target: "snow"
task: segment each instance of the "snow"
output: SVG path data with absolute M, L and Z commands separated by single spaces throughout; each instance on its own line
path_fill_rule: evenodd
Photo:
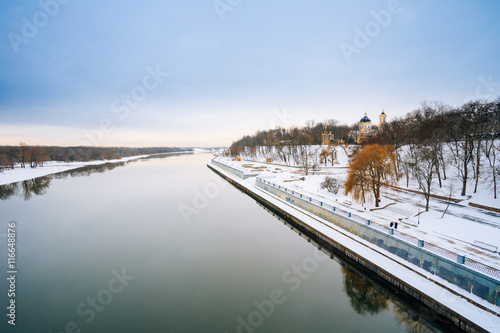
M 212 166 L 230 178 L 308 224 L 317 230 L 333 238 L 340 243 L 363 257 L 368 259 L 378 266 L 390 272 L 398 278 L 404 281 L 411 281 L 411 285 L 427 295 L 461 315 L 489 331 L 496 331 L 500 325 L 500 308 L 474 295 L 469 293 L 457 286 L 449 283 L 443 279 L 423 270 L 416 271 L 414 266 L 393 254 L 382 250 L 375 245 L 356 237 L 328 222 L 308 212 L 256 187 L 254 177 L 243 180 L 223 170 L 212 164 Z M 291 179 L 298 176 L 292 174 L 290 169 L 274 166 L 267 164 L 267 169 L 259 177 L 265 177 L 273 181 L 280 179 Z M 448 227 L 435 228 L 434 220 L 421 218 L 418 231 L 431 233 L 433 229 L 437 240 L 440 235 L 435 231 L 442 231 L 449 232 Z M 318 195 L 317 184 L 322 176 L 316 175 L 308 177 L 308 181 L 299 181 L 302 188 Z M 249 162 L 240 162 L 224 160 L 224 163 L 237 167 Z M 469 302 L 468 298 L 484 307 L 498 314 L 498 316 L 482 309 Z M 488 232 L 500 229 L 488 227 Z M 442 288 L 437 283 L 444 285 L 449 289 Z M 337 205 L 341 200 L 342 196 L 338 196 Z M 477 234 L 487 237 L 482 231 Z M 447 223 L 451 223 L 451 220 L 446 219 Z M 291 183 L 284 183 L 289 187 Z M 382 210 L 376 214 L 381 214 Z
M 143 158 L 150 155 L 140 155 L 138 156 L 125 157 L 120 159 L 91 161 L 85 162 L 67 162 L 53 161 L 45 162 L 43 167 L 31 168 L 28 166 L 24 168 L 17 167 L 13 169 L 6 169 L 2 172 L 0 172 L 0 185 L 2 185 L 36 178 L 48 175 L 62 172 L 90 165 L 98 165 L 108 163 L 118 163 Z
M 473 169 L 476 163 L 475 159 L 469 164 L 469 178 L 467 184 L 467 190 L 465 198 L 461 196 L 462 182 L 457 167 L 454 165 L 457 163 L 453 158 L 448 146 L 444 144 L 443 151 L 447 165 L 446 170 L 447 179 L 442 181 L 442 188 L 439 187 L 438 182 L 437 175 L 433 178 L 432 193 L 433 194 L 449 197 L 451 188 L 451 197 L 459 199 L 466 199 L 461 203 L 466 205 L 470 202 L 492 207 L 500 208 L 500 199 L 495 199 L 493 195 L 493 180 L 491 174 L 492 170 L 487 159 L 483 154 L 481 161 L 481 168 L 477 192 L 474 193 L 475 182 Z M 409 188 L 418 190 L 418 184 L 415 180 L 410 178 Z M 398 186 L 405 188 L 407 185 L 405 176 L 399 182 Z M 409 148 L 406 145 L 400 148 L 400 155 L 404 155 Z M 497 145 L 500 145 L 500 140 L 497 140 Z M 500 194 L 499 190 L 496 194 Z
M 265 162 L 266 158 L 272 158 L 274 162 L 283 165 L 296 166 L 300 165 L 299 161 L 296 161 L 292 152 L 293 148 L 286 146 L 282 146 L 278 147 L 274 146 L 266 146 L 262 147 L 258 146 L 253 154 L 252 154 L 247 146 L 244 151 L 240 154 L 243 159 L 261 162 Z M 349 158 L 347 155 L 351 150 L 349 146 L 334 146 L 333 149 L 335 149 L 337 158 L 337 164 L 345 166 L 349 165 Z M 308 146 L 301 146 L 308 148 L 306 149 L 317 157 L 313 159 L 313 163 L 320 165 L 321 164 L 318 157 L 321 150 L 326 146 L 314 145 L 310 145 Z M 287 156 L 287 160 L 282 159 L 285 154 Z
M 351 197 L 343 194 L 341 189 L 337 195 L 322 189 L 320 185 L 327 175 L 343 181 L 347 175 L 347 168 L 343 166 L 339 167 L 322 167 L 321 171 L 305 176 L 298 168 L 268 163 L 249 163 L 249 161 L 231 161 L 226 159 L 223 163 L 244 171 L 253 170 L 257 167 L 266 167 L 260 172 L 259 177 L 265 178 L 276 184 L 296 191 L 324 202 L 350 211 L 354 214 L 388 226 L 393 222 L 401 221 L 398 227 L 399 231 L 450 251 L 461 254 L 495 268 L 500 269 L 500 255 L 473 246 L 475 241 L 480 241 L 500 248 L 500 214 L 471 207 L 463 202 L 457 204 L 431 198 L 429 211 L 425 212 L 422 195 L 400 190 L 384 189 L 380 207 L 392 204 L 383 209 L 371 211 L 374 207 L 373 203 L 364 204 L 355 202 Z M 419 210 L 421 214 L 417 216 Z
M 214 151 L 210 148 L 193 148 L 192 152 L 196 154 L 201 153 L 208 153 Z
M 353 146 L 344 147 L 337 146 L 337 163 L 333 166 L 320 165 L 320 171 L 306 176 L 294 161 L 287 161 L 289 166 L 281 162 L 265 163 L 264 153 L 279 159 L 274 147 L 263 149 L 257 147 L 254 156 L 246 152 L 241 155 L 245 158 L 242 162 L 227 160 L 223 162 L 241 170 L 263 167 L 258 177 L 266 178 L 276 184 L 295 190 L 324 202 L 346 209 L 359 216 L 389 226 L 391 222 L 401 221 L 398 227 L 399 231 L 456 253 L 461 254 L 495 268 L 500 269 L 500 255 L 474 246 L 475 240 L 500 248 L 500 213 L 480 209 L 469 206 L 470 202 L 492 207 L 500 208 L 500 199 L 493 199 L 491 173 L 487 160 L 482 162 L 483 170 L 480 175 L 477 193 L 473 193 L 474 187 L 474 179 L 470 179 L 467 185 L 467 196 L 461 197 L 462 182 L 452 162 L 446 167 L 447 179 L 442 181 L 442 188 L 439 187 L 437 177 L 433 181 L 431 193 L 449 198 L 451 188 L 451 197 L 461 200 L 457 203 L 431 198 L 429 211 L 425 212 L 425 199 L 423 195 L 405 191 L 407 186 L 405 175 L 396 184 L 400 189 L 383 188 L 380 207 L 392 204 L 383 209 L 370 211 L 375 208 L 373 198 L 368 198 L 365 204 L 356 202 L 349 196 L 344 195 L 342 187 L 336 195 L 322 189 L 320 185 L 328 175 L 342 182 L 347 178 L 349 159 L 348 154 L 352 153 Z M 418 183 L 411 178 L 407 189 L 419 191 Z M 321 151 L 321 146 L 310 146 L 309 150 Z M 408 147 L 401 147 L 402 156 Z M 444 147 L 445 154 L 449 154 L 448 148 Z

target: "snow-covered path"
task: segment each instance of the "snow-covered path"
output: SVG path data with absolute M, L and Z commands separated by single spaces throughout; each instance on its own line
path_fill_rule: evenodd
M 319 188 L 325 176 L 316 174 L 307 176 L 295 174 L 296 168 L 280 166 L 274 166 L 270 163 L 264 163 L 244 161 L 225 161 L 231 165 L 246 171 L 259 166 L 264 167 L 260 173 L 260 177 L 267 178 L 274 183 L 299 191 L 305 194 L 333 204 L 364 218 L 389 226 L 391 222 L 401 221 L 398 228 L 399 231 L 450 251 L 458 253 L 492 267 L 500 269 L 500 255 L 480 248 L 473 245 L 476 240 L 485 243 L 500 247 L 500 214 L 468 206 L 466 200 L 457 204 L 434 198 L 430 199 L 430 210 L 425 213 L 425 201 L 422 195 L 402 190 L 384 188 L 382 197 L 381 208 L 390 203 L 396 203 L 383 209 L 370 211 L 374 205 L 357 203 L 342 193 L 334 194 Z M 348 171 L 344 168 L 329 168 L 324 170 L 329 172 L 334 178 L 345 179 Z M 290 180 L 305 177 L 305 180 L 291 181 Z M 421 214 L 418 218 L 419 206 Z M 446 214 L 442 217 L 445 210 Z

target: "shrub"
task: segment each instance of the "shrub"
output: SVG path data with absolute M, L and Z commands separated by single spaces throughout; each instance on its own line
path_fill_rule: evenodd
M 323 189 L 327 189 L 329 193 L 330 192 L 336 194 L 337 194 L 341 186 L 341 185 L 340 181 L 332 177 L 327 176 L 323 182 L 321 184 L 321 188 Z

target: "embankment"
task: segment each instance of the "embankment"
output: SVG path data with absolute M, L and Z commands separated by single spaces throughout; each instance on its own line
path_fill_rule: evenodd
M 447 331 L 488 332 L 472 321 L 413 286 L 410 282 L 400 278 L 375 263 L 366 256 L 362 256 L 348 247 L 322 232 L 312 227 L 297 216 L 301 214 L 292 214 L 278 205 L 272 202 L 256 190 L 249 189 L 233 179 L 217 168 L 209 164 L 208 167 L 241 191 L 251 197 L 274 213 L 287 221 L 291 225 L 310 237 L 322 247 L 330 252 L 335 254 L 368 276 L 376 281 L 394 294 L 403 299 L 407 304 L 411 304 L 413 308 L 417 308 L 421 314 L 429 318 L 436 325 Z M 451 294 L 456 292 L 444 286 L 439 286 Z M 425 276 L 414 270 L 411 271 L 427 279 Z M 357 242 L 355 238 L 346 236 Z M 492 313 L 489 309 L 481 309 Z M 377 254 L 385 256 L 382 252 Z

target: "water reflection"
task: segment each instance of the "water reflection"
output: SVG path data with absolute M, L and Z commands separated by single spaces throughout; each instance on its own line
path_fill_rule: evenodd
M 20 266 L 18 304 L 19 324 L 17 332 L 174 332 L 387 332 L 421 331 L 417 322 L 424 322 L 425 310 L 420 317 L 418 304 L 399 304 L 407 301 L 356 263 L 351 264 L 350 280 L 357 274 L 365 276 L 374 290 L 388 299 L 388 306 L 375 315 L 359 315 L 352 307 L 344 287 L 343 254 L 324 246 L 323 251 L 332 250 L 334 260 L 323 260 L 307 280 L 300 278 L 301 286 L 294 291 L 282 275 L 294 267 L 299 267 L 304 273 L 312 251 L 319 246 L 314 238 L 302 232 L 303 240 L 290 232 L 291 226 L 276 221 L 272 216 L 255 205 L 253 200 L 228 186 L 212 199 L 195 223 L 186 224 L 179 212 L 179 202 L 191 202 L 194 191 L 215 180 L 205 166 L 211 155 L 201 156 L 183 156 L 158 160 L 140 161 L 123 168 L 112 166 L 84 168 L 52 176 L 47 194 L 25 201 L 21 195 L 23 190 L 18 184 L 18 196 L 0 202 L 0 211 L 4 221 L 18 221 Z M 113 295 L 112 301 L 106 298 L 112 269 L 122 270 L 136 277 L 122 292 Z M 87 305 L 88 296 L 107 304 L 91 324 L 85 321 L 88 317 L 75 312 L 81 301 Z M 275 306 L 271 315 L 266 315 L 272 291 L 280 289 L 286 297 L 286 302 Z M 259 327 L 240 328 L 238 318 L 264 320 Z M 0 283 L 0 290 L 6 290 L 8 281 L 4 279 Z M 6 321 L 0 325 L 0 332 L 8 332 Z M 105 172 L 87 177 L 90 169 Z M 67 328 L 71 320 L 79 325 L 73 330 Z M 118 168 L 106 173 L 107 167 Z M 65 180 L 53 179 L 69 177 Z
M 5 200 L 15 195 L 17 195 L 16 194 L 18 190 L 18 184 L 20 183 L 13 183 L 5 185 L 0 185 L 0 198 L 1 200 Z
M 98 165 L 91 165 L 58 173 L 40 177 L 24 181 L 4 185 L 0 185 L 0 200 L 6 200 L 14 196 L 20 196 L 25 200 L 29 200 L 36 196 L 45 194 L 53 179 L 66 179 L 69 177 L 87 177 L 95 173 L 103 173 L 114 169 L 120 167 L 128 165 L 130 163 L 152 159 L 158 159 L 182 155 L 191 154 L 193 153 L 178 153 L 174 154 L 161 154 L 149 156 L 139 159 L 114 163 L 106 163 Z
M 0 199 L 3 200 L 9 199 L 10 197 L 18 195 L 26 200 L 30 200 L 34 195 L 43 195 L 46 191 L 50 184 L 52 177 L 50 176 L 44 176 L 37 178 L 33 179 L 24 181 L 0 186 Z
M 430 324 L 425 325 L 420 322 L 426 320 L 420 317 L 419 315 L 413 312 L 409 312 L 405 311 L 403 307 L 395 307 L 395 318 L 400 322 L 406 325 L 407 332 L 416 333 L 426 333 L 437 332 L 437 329 L 432 330 L 427 327 L 428 325 L 430 328 Z
M 339 261 L 342 267 L 342 271 L 344 275 L 344 290 L 349 298 L 352 307 L 359 315 L 375 315 L 383 311 L 393 311 L 397 320 L 406 327 L 406 332 L 417 333 L 421 333 L 440 332 L 432 323 L 432 320 L 430 321 L 423 317 L 416 311 L 401 302 L 380 286 L 344 262 Z
M 374 288 L 373 282 L 370 281 L 348 266 L 342 264 L 342 271 L 344 275 L 344 290 L 349 298 L 351 306 L 358 314 L 365 315 L 367 314 L 374 315 L 388 308 L 388 299 Z
M 417 333 L 421 333 L 442 332 L 433 323 L 433 319 L 421 316 L 416 308 L 400 301 L 392 294 L 377 283 L 345 262 L 339 257 L 323 248 L 309 236 L 291 225 L 289 221 L 282 218 L 261 204 L 257 202 L 258 205 L 271 214 L 285 225 L 290 226 L 293 231 L 310 243 L 315 247 L 319 248 L 333 259 L 340 264 L 343 275 L 344 291 L 348 297 L 352 308 L 357 313 L 364 316 L 369 315 L 376 315 L 385 312 L 393 312 L 396 320 L 404 326 L 406 332 Z
M 50 184 L 52 178 L 48 176 L 43 176 L 45 177 L 41 177 L 21 182 L 22 196 L 25 200 L 29 200 L 35 195 L 42 195 L 46 193 L 46 191 Z
M 53 179 L 65 179 L 70 176 L 73 177 L 88 176 L 93 173 L 101 173 L 125 165 L 124 161 L 119 163 L 109 163 L 96 166 L 88 166 L 60 173 L 40 177 L 20 182 L 3 185 L 0 185 L 0 200 L 6 200 L 13 196 L 20 196 L 25 200 L 29 200 L 36 196 L 45 194 Z

